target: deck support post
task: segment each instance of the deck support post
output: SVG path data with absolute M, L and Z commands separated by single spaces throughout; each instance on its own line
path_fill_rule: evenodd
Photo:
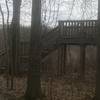
M 59 48 L 58 51 L 58 73 L 57 71 L 58 76 L 61 76 L 65 74 L 66 72 L 66 44 L 65 44 Z
M 62 48 L 58 48 L 58 63 L 57 74 L 58 78 L 60 75 L 60 69 L 61 65 L 60 61 L 61 49 Z
M 67 54 L 66 56 L 67 49 L 66 48 L 66 44 L 64 44 L 63 51 L 63 74 L 66 74 L 66 58 Z
M 85 62 L 86 58 L 85 60 L 86 56 L 86 46 L 85 45 L 81 45 L 80 48 L 80 78 L 83 79 L 85 78 Z

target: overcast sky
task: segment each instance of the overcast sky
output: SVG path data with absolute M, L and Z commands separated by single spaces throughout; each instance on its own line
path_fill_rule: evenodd
M 56 25 L 56 22 L 59 20 L 79 20 L 83 19 L 87 20 L 90 19 L 97 19 L 97 9 L 98 7 L 97 0 L 42 0 L 42 23 L 49 25 Z M 31 19 L 31 1 L 33 0 L 22 0 L 21 13 L 21 22 L 19 22 L 23 25 L 30 25 Z M 5 6 L 5 0 L 0 0 L 0 3 L 3 9 L 5 16 L 5 20 L 6 18 L 6 14 L 7 14 Z M 10 12 L 10 21 L 12 17 L 12 5 L 10 2 L 9 6 Z M 2 20 L 1 19 L 1 15 L 0 18 L 0 24 Z M 8 0 L 11 1 L 13 0 Z

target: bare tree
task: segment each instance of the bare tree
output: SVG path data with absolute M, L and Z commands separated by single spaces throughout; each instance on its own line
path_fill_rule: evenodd
M 4 14 L 0 3 L 0 12 L 2 17 L 3 32 L 4 32 L 4 35 L 5 35 L 5 22 L 4 21 L 5 21 Z M 5 37 L 5 36 L 4 37 Z
M 11 57 L 10 62 L 11 66 L 10 64 L 11 68 L 10 67 L 11 71 L 11 77 L 12 75 L 11 80 L 11 89 L 13 89 L 13 79 L 15 72 L 15 71 L 18 66 L 18 58 L 19 44 L 19 39 L 20 25 L 20 10 L 21 0 L 13 0 L 13 16 L 12 21 L 10 26 L 9 37 L 10 52 L 10 59 Z
M 27 88 L 26 92 L 25 97 L 26 100 L 38 100 L 36 99 L 40 98 L 41 94 L 41 90 L 40 77 L 40 64 L 41 58 L 40 60 L 41 52 L 41 44 L 40 46 L 41 40 L 41 33 L 40 35 L 41 31 L 40 32 L 41 28 L 41 0 L 32 0 L 32 15 L 31 30 L 31 36 L 30 51 L 30 64 L 29 71 L 28 75 Z
M 97 62 L 98 60 L 97 64 L 98 62 L 97 69 L 97 74 L 96 78 L 97 76 L 96 87 L 96 100 L 100 100 L 100 0 L 98 0 L 98 30 L 97 41 L 98 39 L 97 44 L 98 48 L 97 49 Z
M 7 25 L 5 25 L 5 18 L 4 13 L 0 4 L 0 11 L 2 16 L 2 20 L 3 30 L 4 41 L 5 49 L 7 56 L 7 64 L 8 62 L 7 70 L 8 68 L 7 73 L 7 88 L 9 85 L 9 58 L 8 45 L 8 41 L 7 36 L 9 29 L 9 13 L 8 0 L 5 0 L 7 11 L 7 22 L 6 20 Z

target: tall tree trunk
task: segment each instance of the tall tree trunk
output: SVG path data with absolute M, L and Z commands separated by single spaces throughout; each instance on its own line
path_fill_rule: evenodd
M 97 62 L 98 60 L 97 64 L 98 62 L 97 69 L 97 74 L 96 79 L 97 77 L 96 84 L 96 100 L 100 100 L 100 0 L 98 0 L 98 29 L 97 42 Z
M 12 77 L 11 78 L 11 89 L 13 89 L 13 77 L 15 73 L 16 68 L 18 67 L 18 58 L 19 44 L 19 39 L 20 25 L 20 10 L 21 0 L 13 0 L 13 15 L 12 22 L 10 28 L 9 34 L 9 38 L 10 52 L 10 56 L 11 58 L 10 63 L 11 69 L 10 67 L 10 72 Z
M 40 98 L 41 92 L 40 75 L 40 63 L 41 59 L 40 61 L 41 53 L 41 44 L 40 46 L 41 40 L 40 42 L 41 38 L 41 33 L 40 35 L 41 27 L 41 0 L 32 0 L 32 15 L 31 30 L 31 41 L 30 45 L 31 43 L 30 48 L 30 66 L 28 75 L 27 88 L 26 92 L 25 97 L 26 100 L 38 100 L 36 99 Z

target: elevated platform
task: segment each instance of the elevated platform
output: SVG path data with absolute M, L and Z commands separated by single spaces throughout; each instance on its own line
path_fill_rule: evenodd
M 42 39 L 43 48 L 43 52 L 48 54 L 51 50 L 52 52 L 54 48 L 55 49 L 64 44 L 69 45 L 96 45 L 97 43 L 97 28 L 98 24 L 97 20 L 73 20 L 74 21 L 70 20 L 72 21 L 59 21 L 58 24 L 59 22 L 58 26 L 51 31 L 46 34 L 48 35 L 45 35 Z

